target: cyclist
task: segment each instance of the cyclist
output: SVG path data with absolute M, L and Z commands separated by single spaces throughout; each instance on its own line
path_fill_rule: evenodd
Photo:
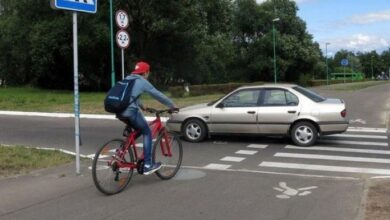
M 143 136 L 144 156 L 144 175 L 148 175 L 160 169 L 162 163 L 153 161 L 152 156 L 152 133 L 144 116 L 140 110 L 138 109 L 147 110 L 138 99 L 141 94 L 145 92 L 149 94 L 161 103 L 173 110 L 178 110 L 175 104 L 166 96 L 158 90 L 147 80 L 150 74 L 150 64 L 141 61 L 136 64 L 134 70 L 125 78 L 130 80 L 132 79 L 136 79 L 134 83 L 133 88 L 131 94 L 130 103 L 128 107 L 121 113 L 117 115 L 117 118 L 128 118 L 133 128 L 140 129 Z

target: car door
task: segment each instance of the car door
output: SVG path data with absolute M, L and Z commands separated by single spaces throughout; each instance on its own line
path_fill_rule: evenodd
M 259 132 L 265 134 L 286 134 L 291 124 L 295 121 L 299 114 L 299 98 L 288 90 L 280 88 L 268 88 L 262 90 L 260 101 L 260 104 L 258 112 Z
M 209 131 L 213 133 L 258 133 L 257 118 L 259 95 L 260 97 L 260 89 L 243 89 L 236 92 L 230 95 L 217 104 L 212 110 L 210 118 L 208 125 L 209 127 Z

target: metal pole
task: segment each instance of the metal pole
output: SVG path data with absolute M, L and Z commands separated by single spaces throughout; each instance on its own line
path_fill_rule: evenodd
M 110 27 L 111 45 L 111 85 L 114 86 L 115 84 L 115 77 L 114 60 L 114 48 L 113 25 L 113 5 L 112 0 L 110 0 Z
M 77 38 L 78 34 L 77 25 L 77 12 L 73 12 L 73 46 L 74 68 L 74 101 L 75 123 L 75 134 L 76 166 L 76 173 L 80 175 L 80 149 L 79 151 L 80 143 L 80 136 L 79 131 L 80 133 L 79 120 L 79 96 L 78 75 L 78 40 Z
M 274 81 L 275 85 L 277 83 L 276 66 L 276 48 L 275 33 L 274 20 L 273 22 L 273 54 L 274 60 L 273 58 L 274 66 Z
M 122 63 L 122 79 L 124 79 L 125 75 L 124 60 L 124 50 L 122 47 L 121 51 Z
M 374 79 L 373 72 L 373 56 L 371 56 L 371 71 L 372 75 L 371 79 L 373 80 Z
M 329 85 L 329 81 L 328 70 L 328 66 L 327 51 L 327 47 L 329 43 L 326 43 L 326 51 L 325 55 L 326 59 L 326 73 L 327 85 Z
M 343 66 L 344 78 L 343 76 L 344 79 L 343 81 L 344 85 L 346 80 L 345 77 L 346 79 L 345 70 L 345 66 Z

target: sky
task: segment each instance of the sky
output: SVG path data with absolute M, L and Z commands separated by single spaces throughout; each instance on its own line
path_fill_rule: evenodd
M 306 22 L 308 32 L 313 36 L 314 40 L 320 44 L 320 47 L 325 55 L 325 44 L 330 43 L 327 47 L 327 56 L 333 56 L 338 50 L 343 49 L 356 52 L 358 51 L 367 52 L 375 50 L 379 53 L 389 49 L 390 45 L 390 0 L 295 0 L 299 9 L 298 16 Z M 259 3 L 265 0 L 257 0 Z

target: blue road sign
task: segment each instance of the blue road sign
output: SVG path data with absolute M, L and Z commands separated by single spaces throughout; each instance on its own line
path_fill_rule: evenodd
M 55 8 L 60 9 L 75 11 L 90 13 L 96 13 L 97 9 L 97 0 L 51 0 L 54 1 L 54 4 L 52 4 Z
M 347 66 L 349 62 L 348 63 L 348 59 L 342 59 L 341 61 L 341 65 L 346 66 Z

